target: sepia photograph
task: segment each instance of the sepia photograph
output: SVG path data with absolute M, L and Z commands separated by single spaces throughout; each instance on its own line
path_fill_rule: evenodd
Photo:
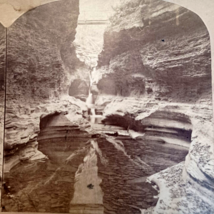
M 206 24 L 199 15 L 185 7 L 163 0 L 1 0 L 0 4 L 0 146 L 1 212 L 26 213 L 116 214 L 214 214 L 214 150 L 212 88 L 211 37 Z

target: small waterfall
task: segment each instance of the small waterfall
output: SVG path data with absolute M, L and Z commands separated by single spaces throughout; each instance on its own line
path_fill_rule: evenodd
M 95 67 L 92 69 L 94 70 L 89 72 L 89 85 L 88 96 L 86 100 L 86 104 L 88 109 L 88 114 L 90 118 L 90 122 L 93 124 L 97 123 L 98 118 L 102 118 L 101 117 L 99 113 L 97 114 L 95 110 L 96 108 L 95 103 L 97 96 L 99 93 L 97 86 L 97 83 L 99 80 L 100 75 L 96 72 L 96 68 Z
M 92 92 L 91 91 L 92 86 L 93 84 L 93 80 L 92 75 L 90 70 L 89 75 L 89 81 L 90 79 L 89 86 L 89 91 L 88 96 L 86 100 L 86 104 L 88 108 L 90 111 L 91 115 L 95 116 L 96 115 L 95 111 L 94 100 L 94 96 Z

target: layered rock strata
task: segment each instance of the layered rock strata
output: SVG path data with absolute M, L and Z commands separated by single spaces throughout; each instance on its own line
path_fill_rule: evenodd
M 208 31 L 199 17 L 190 11 L 176 5 L 158 0 L 150 1 L 140 1 L 127 1 L 122 6 L 115 8 L 116 13 L 111 19 L 111 25 L 105 32 L 103 52 L 99 55 L 98 72 L 101 77 L 98 86 L 102 94 L 97 99 L 97 104 L 107 104 L 104 110 L 104 114 L 114 126 L 119 123 L 124 125 L 128 129 L 130 125 L 134 129 L 139 126 L 145 138 L 151 142 L 169 144 L 177 144 L 190 149 L 184 164 L 179 165 L 179 170 L 169 170 L 164 172 L 166 176 L 159 174 L 152 180 L 159 184 L 161 194 L 156 208 L 150 212 L 159 213 L 178 213 L 180 209 L 185 213 L 194 213 L 196 204 L 195 200 L 200 201 L 201 207 L 206 206 L 208 210 L 214 210 L 209 198 L 213 197 L 214 178 L 213 174 L 214 170 L 213 166 L 214 154 L 213 142 L 211 86 L 210 44 Z M 191 190 L 188 196 L 179 194 L 175 197 L 172 193 L 181 188 L 183 192 L 188 191 L 189 186 Z M 167 177 L 179 178 L 182 182 L 174 179 L 174 185 L 170 185 Z M 185 211 L 185 199 L 189 204 Z M 163 195 L 167 190 L 168 198 Z M 199 208 L 198 213 L 204 210 Z M 192 197 L 191 201 L 186 199 Z
M 1 31 L 0 36 L 0 90 L 2 91 L 4 84 L 4 75 L 5 65 L 6 49 L 6 30 L 1 24 L 0 26 L 0 33 Z
M 2 179 L 2 171 L 3 153 L 3 140 L 4 134 L 3 136 L 4 130 L 4 109 L 5 99 L 4 82 L 5 65 L 6 49 L 6 31 L 0 23 L 0 170 L 1 168 L 0 176 Z M 1 196 L 1 192 L 0 194 Z
M 78 14 L 79 14 L 78 1 L 71 1 L 65 0 L 60 2 L 55 2 L 41 6 L 33 10 L 28 12 L 19 18 L 8 30 L 8 54 L 7 58 L 8 62 L 8 73 L 7 100 L 17 100 L 21 97 L 23 97 L 27 100 L 34 99 L 47 99 L 52 96 L 57 97 L 63 92 L 67 92 L 68 80 L 68 75 L 75 72 L 75 66 L 78 62 L 75 53 L 74 47 L 72 43 L 75 38 Z
M 19 18 L 7 31 L 7 80 L 6 95 L 7 95 L 5 128 L 5 151 L 6 159 L 9 164 L 6 170 L 7 171 L 21 159 L 30 158 L 38 154 L 37 147 L 37 135 L 39 130 L 40 115 L 47 114 L 57 111 L 68 111 L 68 117 L 72 117 L 74 123 L 81 119 L 81 113 L 85 106 L 83 102 L 67 96 L 66 98 L 62 96 L 68 93 L 70 81 L 70 76 L 76 73 L 76 68 L 82 65 L 76 57 L 75 48 L 72 42 L 75 38 L 77 23 L 79 12 L 79 5 L 78 1 L 63 0 L 65 1 L 55 2 L 38 7 L 33 10 L 29 11 Z M 25 152 L 24 147 L 34 142 L 30 155 L 26 153 L 26 157 L 22 157 Z M 9 161 L 12 156 L 14 160 L 11 162 Z
M 38 142 L 37 141 L 38 134 L 40 131 L 40 119 L 42 115 L 58 113 L 66 112 L 67 114 L 66 116 L 68 121 L 74 126 L 79 127 L 83 126 L 88 123 L 81 117 L 82 107 L 84 110 L 84 104 L 80 101 L 76 101 L 75 98 L 69 98 L 69 99 L 52 102 L 48 101 L 42 104 L 39 102 L 33 102 L 29 105 L 14 104 L 12 109 L 7 108 L 6 133 L 6 143 L 4 147 L 6 159 L 5 166 L 4 170 L 7 172 L 15 165 L 20 161 L 20 157 L 24 159 L 32 158 L 38 155 L 37 146 Z M 24 152 L 26 146 L 30 146 L 28 144 L 33 145 L 31 156 Z M 19 111 L 15 111 L 15 109 L 19 109 Z M 37 104 L 37 107 L 33 106 Z M 64 126 L 63 129 L 67 129 Z M 26 156 L 25 158 L 22 156 Z M 43 158 L 43 156 L 40 157 Z
M 99 62 L 100 72 L 104 74 L 99 87 L 103 93 L 109 94 L 126 96 L 133 95 L 153 95 L 158 99 L 164 99 L 181 102 L 194 102 L 203 95 L 210 93 L 211 84 L 210 49 L 209 37 L 208 32 L 205 26 L 198 16 L 184 8 L 168 3 L 160 1 L 151 1 L 151 3 L 144 1 L 129 2 L 117 10 L 111 21 L 112 25 L 105 33 L 104 45 L 104 49 L 99 58 Z M 112 86 L 110 92 L 105 82 L 110 82 Z
M 123 118 L 123 124 L 132 124 L 132 128 L 139 127 L 141 131 L 144 139 L 150 144 L 154 143 L 167 146 L 171 145 L 175 145 L 181 146 L 185 149 L 189 149 L 189 154 L 185 157 L 186 161 L 180 165 L 180 170 L 171 171 L 169 173 L 176 172 L 172 175 L 167 175 L 168 171 L 164 172 L 164 177 L 157 175 L 152 176 L 151 180 L 158 184 L 161 192 L 159 202 L 162 201 L 164 202 L 158 203 L 154 213 L 160 213 L 164 210 L 165 213 L 175 212 L 179 212 L 180 209 L 184 209 L 186 199 L 184 195 L 174 195 L 170 192 L 177 192 L 180 188 L 184 193 L 190 190 L 189 198 L 194 198 L 189 201 L 187 213 L 194 213 L 196 202 L 193 200 L 199 200 L 201 205 L 206 206 L 208 210 L 214 210 L 210 199 L 213 194 L 213 180 L 212 176 L 213 168 L 212 162 L 213 158 L 213 148 L 212 111 L 211 105 L 203 105 L 200 103 L 196 103 L 195 105 L 163 102 L 152 102 L 149 100 L 143 100 L 140 102 L 130 102 L 130 99 L 123 100 L 119 99 L 116 99 L 106 107 L 107 118 L 114 118 L 115 114 L 118 118 Z M 189 120 L 179 122 L 177 117 L 171 117 L 169 121 L 170 115 L 185 115 Z M 173 178 L 174 184 L 169 185 L 168 180 L 164 180 L 165 177 Z M 179 174 L 180 179 L 178 184 L 176 178 Z M 166 191 L 168 194 L 167 199 L 165 196 Z M 141 139 L 142 137 L 140 136 L 135 139 Z M 139 108 L 143 109 L 140 113 Z M 203 211 L 200 208 L 199 213 Z M 157 121 L 157 115 L 158 117 L 158 124 Z

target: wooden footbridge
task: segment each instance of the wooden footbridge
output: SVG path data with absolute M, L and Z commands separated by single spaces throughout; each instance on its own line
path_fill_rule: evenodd
M 109 20 L 79 20 L 78 23 L 78 25 L 106 25 L 110 24 Z

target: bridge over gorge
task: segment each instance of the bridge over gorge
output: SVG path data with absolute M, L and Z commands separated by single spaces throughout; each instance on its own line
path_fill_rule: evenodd
M 110 24 L 109 20 L 79 20 L 78 23 L 78 25 L 106 25 Z

